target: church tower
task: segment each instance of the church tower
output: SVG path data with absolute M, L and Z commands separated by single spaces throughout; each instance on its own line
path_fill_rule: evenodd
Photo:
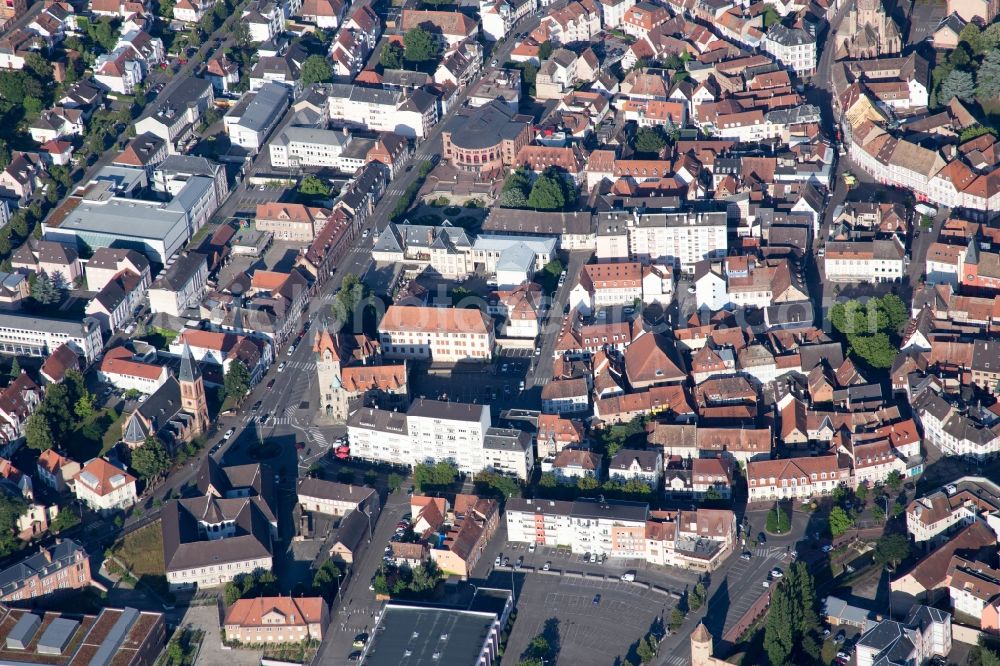
M 691 636 L 690 642 L 691 652 L 691 662 L 692 666 L 710 666 L 717 662 L 713 658 L 713 640 L 711 635 L 703 623 L 699 623 Z
M 313 351 L 316 356 L 317 381 L 320 400 L 317 417 L 322 420 L 342 422 L 348 417 L 348 396 L 342 385 L 341 351 L 338 343 L 336 334 L 331 334 L 324 321 L 324 325 L 315 333 Z
M 182 409 L 194 418 L 193 435 L 201 434 L 207 430 L 209 423 L 208 411 L 203 379 L 200 371 L 200 367 L 194 359 L 188 344 L 185 340 L 178 379 L 180 387 Z

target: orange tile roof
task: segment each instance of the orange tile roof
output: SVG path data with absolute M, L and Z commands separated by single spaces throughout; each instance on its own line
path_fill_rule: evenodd
M 124 485 L 135 482 L 136 478 L 131 475 L 100 458 L 95 458 L 86 464 L 75 477 L 76 483 L 82 483 L 98 495 L 104 496 Z M 81 480 L 85 473 L 92 475 L 97 481 L 96 486 L 91 486 Z M 110 480 L 121 475 L 124 479 L 124 484 L 112 485 Z
M 135 377 L 151 380 L 159 379 L 164 371 L 164 367 L 132 360 L 132 353 L 124 347 L 117 347 L 107 351 L 99 366 L 99 371 L 103 373 Z
M 306 624 L 320 622 L 322 618 L 324 600 L 320 597 L 262 597 L 238 600 L 230 608 L 226 616 L 225 625 L 236 625 L 244 627 L 264 626 L 264 617 L 274 611 L 285 617 L 284 626 L 301 626 Z
M 481 310 L 475 309 L 442 308 L 432 307 L 401 306 L 393 305 L 388 308 L 379 326 L 379 331 L 426 331 L 444 333 L 460 333 L 489 334 L 491 327 L 490 320 Z

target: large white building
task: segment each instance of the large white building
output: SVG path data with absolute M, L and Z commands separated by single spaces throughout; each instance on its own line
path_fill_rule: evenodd
M 775 460 L 751 461 L 747 463 L 746 474 L 748 481 L 748 501 L 770 501 L 786 499 L 806 500 L 818 496 L 831 494 L 836 487 L 849 484 L 851 477 L 851 468 L 838 466 L 838 455 L 817 456 Z
M 368 151 L 375 145 L 373 140 L 356 138 L 350 133 L 344 130 L 330 130 L 305 127 L 289 126 L 278 132 L 270 142 L 269 149 L 271 165 L 277 168 L 326 167 L 352 174 L 365 164 Z
M 495 342 L 493 322 L 482 310 L 472 309 L 402 306 L 393 305 L 388 308 L 379 325 L 379 333 L 383 354 L 389 359 L 429 360 L 435 362 L 454 363 L 460 361 L 478 361 L 487 362 L 491 359 Z
M 371 408 L 361 408 L 348 417 L 348 433 L 352 457 L 368 460 L 408 466 L 429 462 L 452 461 L 462 473 L 476 473 L 485 468 L 484 445 L 486 434 L 491 424 L 489 406 L 418 399 L 413 402 L 406 414 Z
M 686 273 L 693 272 L 696 263 L 703 260 L 724 257 L 727 253 L 727 210 L 715 207 L 706 209 L 697 209 L 652 213 L 611 211 L 598 214 L 596 257 L 599 261 L 620 261 L 629 259 L 646 263 L 663 264 Z
M 266 142 L 268 137 L 279 121 L 289 105 L 288 89 L 280 84 L 266 83 L 256 91 L 245 93 L 240 102 L 230 109 L 223 118 L 224 128 L 232 143 L 244 148 L 253 155 L 259 152 Z
M 78 500 L 94 511 L 105 513 L 129 508 L 137 502 L 136 478 L 102 459 L 96 458 L 87 463 L 74 479 L 74 491 Z
M 718 567 L 734 549 L 736 541 L 736 521 L 732 510 L 705 510 L 664 512 L 652 520 L 647 504 L 623 501 L 582 498 L 572 502 L 564 501 L 511 498 L 505 506 L 508 541 L 533 543 L 553 547 L 569 546 L 573 553 L 593 553 L 614 558 L 638 559 L 659 566 L 675 566 L 709 572 Z
M 438 119 L 436 99 L 421 88 L 407 94 L 399 90 L 342 84 L 331 84 L 329 88 L 328 108 L 331 125 L 365 128 L 371 131 L 383 131 L 392 132 L 408 138 L 423 138 Z
M 80 321 L 61 320 L 13 313 L 0 313 L 0 354 L 24 356 L 46 357 L 55 349 L 64 343 L 89 363 L 95 360 L 103 346 L 103 341 L 99 321 L 88 317 Z
M 780 23 L 774 23 L 765 35 L 762 44 L 763 50 L 774 56 L 780 63 L 800 76 L 805 77 L 811 76 L 815 71 L 817 58 L 816 39 L 804 29 L 788 27 Z
M 982 458 L 992 457 L 1000 453 L 1000 435 L 995 428 L 991 428 L 974 417 L 973 410 L 965 410 L 950 403 L 933 390 L 927 389 L 915 397 L 912 402 L 913 410 L 920 422 L 926 440 L 940 448 L 947 455 L 955 455 Z
M 897 237 L 890 239 L 859 242 L 827 242 L 824 269 L 826 279 L 837 282 L 890 282 L 902 279 L 905 272 L 905 249 Z

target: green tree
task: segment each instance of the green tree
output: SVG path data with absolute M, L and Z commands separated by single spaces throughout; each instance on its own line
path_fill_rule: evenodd
M 885 511 L 880 505 L 876 504 L 871 509 L 871 514 L 872 518 L 875 522 L 880 523 L 884 522 L 885 518 Z
M 691 611 L 697 611 L 704 603 L 706 596 L 706 590 L 704 585 L 702 582 L 698 582 L 688 594 L 688 604 Z
M 14 357 L 10 368 L 9 375 L 12 379 L 16 378 L 21 374 L 22 370 L 17 357 Z
M 306 86 L 316 83 L 323 83 L 331 80 L 333 73 L 328 61 L 323 56 L 317 55 L 310 55 L 303 63 L 300 72 L 300 78 L 303 85 Z
M 535 180 L 528 198 L 528 206 L 540 210 L 563 210 L 571 201 L 568 182 L 560 171 L 553 167 L 549 167 Z
M 938 96 L 939 103 L 946 104 L 956 97 L 964 102 L 968 102 L 974 99 L 976 89 L 974 79 L 972 73 L 964 70 L 954 69 L 947 76 L 942 83 Z
M 893 491 L 899 491 L 903 484 L 903 477 L 897 470 L 892 470 L 886 479 L 885 485 Z
M 979 666 L 1000 666 L 1000 653 L 987 647 L 979 646 L 978 648 Z M 970 657 L 970 664 L 974 664 Z
M 562 263 L 558 258 L 554 258 L 547 263 L 543 268 L 543 272 L 548 276 L 557 279 L 561 274 L 564 268 Z
M 910 542 L 906 536 L 902 534 L 895 533 L 882 536 L 876 544 L 874 555 L 875 562 L 881 565 L 888 565 L 893 569 L 909 556 L 911 548 Z
M 227 395 L 237 401 L 246 396 L 250 389 L 251 378 L 249 372 L 244 364 L 238 360 L 234 360 L 230 366 L 224 377 L 224 388 Z
M 53 72 L 52 66 L 50 62 L 40 54 L 36 52 L 29 52 L 25 59 L 25 68 L 38 80 L 51 80 Z
M 636 648 L 636 654 L 639 658 L 641 664 L 650 664 L 656 656 L 656 649 L 657 645 L 651 635 L 648 635 L 640 639 Z M 652 638 L 653 644 L 650 644 L 650 639 Z
M 380 63 L 383 68 L 388 69 L 402 69 L 403 65 L 404 49 L 397 42 L 389 41 L 384 44 L 380 53 Z
M 669 629 L 673 632 L 681 627 L 685 618 L 685 613 L 680 608 L 676 606 L 672 609 L 668 624 Z M 776 663 L 782 663 L 781 661 Z
M 224 587 L 224 602 L 226 606 L 231 606 L 242 597 L 242 590 L 239 584 L 235 581 L 231 581 L 226 583 Z
M 868 486 L 866 482 L 860 482 L 855 492 L 855 496 L 860 502 L 864 503 L 867 499 L 869 492 Z
M 313 196 L 328 197 L 330 193 L 330 189 L 329 185 L 325 183 L 314 175 L 310 174 L 304 177 L 299 185 L 298 190 L 299 193 L 306 196 Z
M 149 436 L 143 444 L 132 452 L 131 466 L 142 479 L 147 480 L 159 477 L 169 469 L 171 460 L 159 439 L 154 436 Z
M 776 506 L 768 512 L 766 519 L 766 530 L 771 533 L 780 534 L 788 532 L 790 528 L 790 520 L 787 513 L 778 506 Z
M 876 306 L 881 314 L 885 316 L 886 322 L 886 332 L 898 333 L 909 320 L 910 316 L 909 308 L 900 297 L 895 294 L 890 293 L 876 300 Z
M 891 516 L 894 520 L 905 512 L 905 506 L 900 503 L 896 502 L 891 504 L 890 509 Z
M 94 413 L 96 402 L 96 397 L 88 391 L 85 391 L 77 400 L 74 406 L 74 413 L 81 419 L 89 419 Z
M 828 520 L 829 527 L 833 537 L 838 537 L 848 531 L 852 527 L 853 521 L 841 506 L 835 506 L 831 511 Z
M 522 209 L 528 207 L 528 199 L 522 190 L 515 188 L 510 189 L 504 189 L 501 193 L 499 200 L 500 207 L 507 208 L 513 208 Z
M 981 32 L 979 26 L 971 22 L 964 27 L 960 33 L 959 38 L 960 43 L 965 43 L 973 53 L 980 54 L 982 46 L 981 39 Z
M 592 476 L 583 476 L 577 478 L 576 485 L 578 489 L 585 492 L 594 490 L 600 485 L 597 479 Z
M 667 142 L 659 127 L 642 127 L 636 132 L 634 146 L 636 152 L 648 157 L 655 157 L 659 156 L 661 150 L 666 146 Z
M 544 40 L 539 46 L 538 56 L 541 63 L 549 59 L 552 53 L 553 49 L 552 44 L 550 40 Z
M 437 58 L 438 48 L 436 43 L 430 33 L 418 26 L 411 29 L 404 34 L 404 54 L 407 61 L 419 63 L 433 60 Z
M 26 422 L 25 429 L 26 443 L 29 448 L 40 451 L 48 450 L 54 446 L 53 434 L 46 418 L 44 414 L 37 412 L 30 416 Z
M 400 489 L 404 481 L 404 477 L 399 474 L 395 473 L 390 473 L 387 478 L 387 482 L 390 492 L 395 492 Z
M 169 20 L 173 18 L 173 13 L 175 5 L 175 0 L 160 0 L 158 4 L 158 12 L 159 16 L 169 21 Z
M 895 347 L 886 333 L 879 333 L 870 336 L 862 335 L 850 337 L 850 352 L 855 354 L 871 367 L 879 369 L 891 368 L 899 349 Z
M 31 285 L 31 296 L 34 300 L 43 305 L 49 305 L 58 302 L 61 298 L 61 294 L 59 289 L 51 278 L 45 272 L 38 272 L 34 280 Z
M 49 525 L 49 529 L 52 533 L 57 534 L 74 526 L 80 523 L 80 517 L 71 509 L 65 506 L 57 515 Z
M 977 92 L 980 98 L 985 101 L 994 100 L 1000 95 L 1000 49 L 994 47 L 985 56 L 979 68 L 977 75 Z
M 766 31 L 773 24 L 780 22 L 782 16 L 772 4 L 768 3 L 764 5 L 762 17 L 763 21 L 763 27 Z

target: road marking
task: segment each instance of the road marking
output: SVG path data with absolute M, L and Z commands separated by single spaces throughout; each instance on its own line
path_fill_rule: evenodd
M 322 448 L 328 448 L 329 444 L 320 430 L 315 427 L 311 427 L 313 428 L 309 428 L 308 433 L 317 444 Z

